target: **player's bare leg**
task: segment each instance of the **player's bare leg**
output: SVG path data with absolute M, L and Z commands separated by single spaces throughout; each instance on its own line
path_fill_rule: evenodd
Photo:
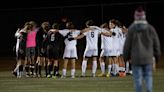
M 30 60 L 31 58 L 30 68 L 31 72 L 29 73 L 33 76 L 34 75 L 35 63 L 35 56 L 31 56 Z
M 81 65 L 82 69 L 82 77 L 85 77 L 85 73 L 87 68 L 87 64 L 88 58 L 85 58 L 84 56 L 82 63 L 82 67 Z
M 100 64 L 101 72 L 98 76 L 101 77 L 105 76 L 105 66 L 104 57 L 100 57 L 99 60 Z
M 39 64 L 40 60 L 41 62 L 40 58 L 42 58 L 38 56 L 35 64 L 35 71 L 34 75 L 37 76 L 38 74 L 38 70 L 39 66 L 38 68 Z
M 13 74 L 17 77 L 20 75 L 20 71 L 21 59 L 18 59 L 17 62 L 16 66 L 13 72 Z
M 64 59 L 64 61 L 62 73 L 62 78 L 65 78 L 66 76 L 67 69 L 68 59 Z
M 40 57 L 40 61 L 38 63 L 38 77 L 41 77 L 41 69 L 45 59 L 44 57 Z
M 53 78 L 56 78 L 58 73 L 58 60 L 54 60 L 54 73 Z
M 93 57 L 92 68 L 92 77 L 95 77 L 96 76 L 97 64 L 97 57 Z
M 114 62 L 111 56 L 110 58 L 109 56 L 108 61 L 108 71 L 106 75 L 106 77 L 110 77 L 112 66 L 113 62 Z
M 48 73 L 47 77 L 49 78 L 52 77 L 53 64 L 53 59 L 49 59 L 48 62 Z
M 29 77 L 30 73 L 29 75 L 30 62 L 31 61 L 29 57 L 25 57 L 25 65 L 26 77 Z
M 71 78 L 75 78 L 75 70 L 76 66 L 75 68 L 76 64 L 76 63 L 75 59 L 71 59 Z
M 118 57 L 113 57 L 114 64 L 113 65 L 113 72 L 114 76 L 116 76 L 118 72 Z

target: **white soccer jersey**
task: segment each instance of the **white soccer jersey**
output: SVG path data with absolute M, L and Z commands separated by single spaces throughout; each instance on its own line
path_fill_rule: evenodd
M 120 36 L 121 30 L 121 29 L 117 27 L 111 30 L 116 33 L 116 35 L 111 37 L 113 37 L 113 46 L 115 49 L 119 49 L 120 45 L 119 47 L 120 44 L 120 42 L 121 34 Z
M 16 46 L 15 50 L 16 48 L 16 55 L 18 56 L 19 45 L 20 43 L 20 38 L 21 34 L 19 33 L 22 32 L 24 30 L 20 30 L 20 32 L 19 32 L 18 30 L 15 34 L 16 39 L 17 38 Z
M 83 33 L 86 37 L 86 49 L 89 50 L 97 50 L 98 48 L 98 38 L 99 34 L 103 31 L 102 30 L 95 26 L 91 26 L 90 29 L 91 27 L 90 31 L 85 32 Z
M 110 37 L 102 35 L 101 36 L 101 49 L 110 50 L 114 49 L 113 48 L 112 43 L 112 38 L 113 40 L 112 36 Z M 101 29 L 105 31 L 103 32 L 109 32 L 105 29 Z
M 120 49 L 120 54 L 123 54 L 123 49 L 126 38 L 126 33 L 122 33 L 121 45 L 119 46 L 121 46 Z
M 120 54 L 120 35 L 121 29 L 117 27 L 113 28 L 115 29 L 111 29 L 112 31 L 116 33 L 116 35 L 111 37 L 113 38 L 112 42 L 113 46 L 113 51 L 112 52 L 114 56 L 119 56 Z
M 80 33 L 80 31 L 78 30 L 71 31 L 72 30 L 66 29 L 64 30 L 59 30 L 59 33 L 64 36 L 65 36 L 70 32 L 70 36 L 69 34 L 68 38 L 77 37 Z M 64 41 L 67 48 L 71 49 L 76 47 L 77 43 L 77 40 L 74 40 L 70 41 L 67 39 L 64 40 Z

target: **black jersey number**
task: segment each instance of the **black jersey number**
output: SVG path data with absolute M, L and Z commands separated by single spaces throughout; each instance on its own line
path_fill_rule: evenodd
M 55 34 L 52 34 L 51 37 L 51 41 L 54 41 L 55 39 Z
M 94 38 L 94 32 L 91 32 L 91 37 Z
M 72 37 L 72 32 L 70 32 L 70 35 L 69 33 L 68 38 L 72 38 L 73 36 Z

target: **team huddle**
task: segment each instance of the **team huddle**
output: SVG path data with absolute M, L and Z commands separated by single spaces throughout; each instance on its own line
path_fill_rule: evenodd
M 23 74 L 24 70 L 25 72 L 25 76 L 28 77 L 43 77 L 41 71 L 43 65 L 45 72 L 45 76 L 49 78 L 58 78 L 56 77 L 66 78 L 67 74 L 67 66 L 68 62 L 71 62 L 71 78 L 75 78 L 76 68 L 76 60 L 78 59 L 77 50 L 77 43 L 78 39 L 86 38 L 86 47 L 83 56 L 83 58 L 81 66 L 81 76 L 84 77 L 86 76 L 87 62 L 90 57 L 92 60 L 92 71 L 91 73 L 92 77 L 97 77 L 95 76 L 104 77 L 116 76 L 118 75 L 122 77 L 126 75 L 127 74 L 125 73 L 130 74 L 132 73 L 129 65 L 130 65 L 129 61 L 128 60 L 125 64 L 123 57 L 122 58 L 124 44 L 128 30 L 125 26 L 121 25 L 121 23 L 117 20 L 113 19 L 109 21 L 109 24 L 107 23 L 102 24 L 100 27 L 96 26 L 95 25 L 93 20 L 89 20 L 85 23 L 87 27 L 81 30 L 77 30 L 72 22 L 67 22 L 65 26 L 67 27 L 64 29 L 60 29 L 60 25 L 58 23 L 54 23 L 51 27 L 49 22 L 44 22 L 42 23 L 40 28 L 38 28 L 36 23 L 33 21 L 27 22 L 25 23 L 23 28 L 22 29 L 18 29 L 16 33 L 15 34 L 16 39 L 17 37 L 16 50 L 16 55 L 17 63 L 15 68 L 13 72 L 13 74 L 19 78 L 21 78 Z M 63 62 L 62 73 L 60 76 L 59 69 L 59 62 L 61 50 L 59 49 L 63 48 L 60 46 L 61 40 L 62 38 L 65 44 L 63 56 Z M 100 63 L 101 73 L 97 75 L 96 76 L 97 65 L 97 61 L 101 62 Z M 101 39 L 101 52 L 99 56 L 98 49 L 98 42 L 99 36 Z

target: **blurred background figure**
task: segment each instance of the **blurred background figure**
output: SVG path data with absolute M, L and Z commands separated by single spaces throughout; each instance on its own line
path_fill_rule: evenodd
M 156 31 L 153 26 L 149 24 L 146 20 L 146 18 L 145 11 L 140 7 L 135 11 L 134 15 L 134 19 L 135 19 L 131 26 L 130 25 L 129 29 L 125 43 L 124 48 L 123 56 L 124 56 L 125 61 L 127 61 L 131 59 L 132 65 L 133 76 L 135 88 L 135 92 L 143 92 L 142 89 L 143 85 L 142 80 L 146 81 L 145 82 L 147 92 L 153 92 L 152 88 L 153 88 L 152 72 L 153 68 L 153 58 L 154 56 L 157 63 L 161 53 L 160 50 L 160 43 Z

